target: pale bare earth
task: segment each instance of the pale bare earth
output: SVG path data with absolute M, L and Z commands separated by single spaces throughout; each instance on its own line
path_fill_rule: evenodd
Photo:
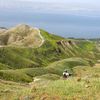
M 97 65 L 96 63 L 94 67 L 99 68 L 100 68 L 100 61 L 99 59 Z
M 93 67 L 100 68 L 100 64 L 97 64 Z
M 36 28 L 33 28 L 37 30 L 40 37 L 42 41 L 40 45 L 38 46 L 41 47 L 43 45 L 44 41 L 44 39 L 41 34 L 39 29 L 35 27 Z
M 37 31 L 37 33 L 40 37 L 41 38 L 41 42 L 38 47 L 41 47 L 42 46 L 44 42 L 44 38 L 43 38 L 39 29 L 35 27 L 36 28 L 32 28 Z M 0 48 L 5 47 L 7 46 L 0 45 Z M 34 37 L 34 32 L 33 35 L 30 35 Z M 34 39 L 34 38 L 33 37 L 33 39 Z M 23 48 L 24 48 L 24 47 L 23 46 Z

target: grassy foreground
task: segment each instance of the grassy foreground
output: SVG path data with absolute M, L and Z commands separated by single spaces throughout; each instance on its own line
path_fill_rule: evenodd
M 52 34 L 51 34 L 41 29 L 33 28 L 29 26 L 25 25 L 21 25 L 16 27 L 9 30 L 9 29 L 4 31 L 7 31 L 3 33 L 0 33 L 0 100 L 100 100 L 100 67 L 100 42 L 97 40 L 72 39 L 68 39 Z M 72 76 L 65 80 L 62 77 L 62 73 L 66 68 L 71 74 L 72 72 Z
M 51 76 L 49 75 L 44 75 L 40 77 L 36 77 L 38 80 L 36 82 L 32 82 L 28 84 L 17 83 L 8 81 L 0 81 L 0 100 L 99 100 L 100 96 L 100 64 L 96 64 L 96 66 L 92 67 L 82 66 L 84 67 L 78 66 L 80 67 L 74 67 L 73 70 L 75 74 L 75 76 L 73 77 L 71 77 L 66 80 L 62 79 L 63 78 L 56 80 L 55 81 L 54 77 L 58 78 L 58 76 L 52 74 Z M 54 80 L 50 80 L 53 78 Z
M 77 75 L 73 77 L 70 77 L 70 78 L 66 80 L 62 79 L 54 81 L 50 81 L 44 82 L 41 83 L 41 81 L 37 83 L 37 85 L 33 88 L 31 96 L 32 98 L 32 96 L 36 99 L 29 99 L 32 100 L 99 100 L 100 98 L 100 64 L 95 64 L 97 65 L 93 67 L 89 67 L 85 66 L 83 67 L 81 66 L 73 68 L 74 72 Z

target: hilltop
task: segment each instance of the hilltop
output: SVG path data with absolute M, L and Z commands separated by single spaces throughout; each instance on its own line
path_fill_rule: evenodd
M 13 46 L 14 47 L 15 46 L 24 47 L 28 46 L 26 47 L 39 47 L 43 41 L 43 39 L 40 33 L 40 30 L 38 28 L 34 28 L 24 24 L 20 24 L 22 25 L 16 25 L 18 26 L 8 29 L 3 29 L 5 28 L 1 29 L 4 30 L 0 32 L 1 33 L 0 36 L 0 45 L 3 46 Z

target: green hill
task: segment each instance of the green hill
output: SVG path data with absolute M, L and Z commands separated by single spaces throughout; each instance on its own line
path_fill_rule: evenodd
M 49 74 L 48 73 L 61 75 L 62 71 L 66 68 L 70 69 L 71 70 L 74 66 L 83 65 L 94 66 L 94 65 L 99 58 L 98 57 L 99 50 L 98 49 L 95 41 L 87 40 L 89 41 L 84 40 L 72 39 L 68 39 L 58 36 L 54 34 L 51 34 L 41 29 L 33 28 L 27 25 L 19 25 L 13 28 L 9 29 L 8 29 L 0 34 L 0 41 L 1 45 L 0 50 L 0 72 L 1 78 L 3 78 L 7 80 L 11 80 L 18 81 L 16 80 L 23 81 L 31 81 L 32 79 L 32 77 L 45 74 Z M 22 76 L 22 78 L 16 79 L 17 76 L 18 78 L 18 75 Z M 31 42 L 27 42 L 31 40 L 32 38 L 32 42 L 30 43 Z M 9 69 L 9 71 L 7 70 L 4 69 Z M 29 80 L 27 77 L 30 77 Z M 26 46 L 26 42 L 28 43 Z M 25 78 L 24 76 L 26 76 L 26 79 Z
M 63 70 L 67 69 L 70 73 L 73 73 L 73 68 L 77 66 L 88 66 L 92 67 L 91 66 L 88 60 L 87 59 L 77 58 L 73 57 L 73 58 L 64 59 L 59 61 L 54 61 L 56 62 L 52 63 L 45 67 L 33 68 L 27 68 L 12 70 L 1 70 L 0 73 L 0 78 L 2 79 L 14 81 L 18 82 L 16 81 L 25 82 L 31 82 L 33 79 L 33 77 L 44 75 L 48 74 L 53 75 L 51 74 L 58 75 L 60 78 L 62 75 Z
M 82 39 L 66 38 L 58 36 L 54 34 L 49 33 L 42 29 L 34 28 L 27 25 L 18 25 L 18 26 L 8 29 L 4 28 L 0 28 L 0 100 L 6 99 L 9 100 L 42 100 L 63 100 L 61 99 L 68 100 L 84 100 L 82 99 L 91 100 L 98 100 L 100 91 L 99 85 L 100 71 L 100 43 L 99 39 L 93 39 L 88 40 Z M 65 80 L 62 78 L 62 74 L 65 69 L 67 69 L 69 73 L 72 73 L 72 76 Z

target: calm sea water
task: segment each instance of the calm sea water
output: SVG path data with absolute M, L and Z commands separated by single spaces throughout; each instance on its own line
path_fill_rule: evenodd
M 25 12 L 20 13 L 16 13 L 12 12 L 13 13 L 0 13 L 0 26 L 11 27 L 16 25 L 19 24 L 23 23 L 28 24 L 32 26 L 38 27 L 46 30 L 55 34 L 57 34 L 61 36 L 67 37 L 88 38 L 97 38 L 99 37 L 100 39 L 100 17 L 84 16 L 69 14 L 56 14 L 40 13 L 23 13 Z

